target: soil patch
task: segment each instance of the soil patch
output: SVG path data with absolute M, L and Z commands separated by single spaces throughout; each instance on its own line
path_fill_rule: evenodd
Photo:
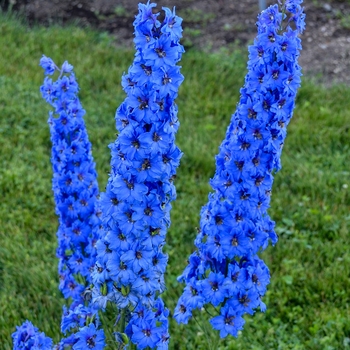
M 307 17 L 307 27 L 303 37 L 303 49 L 300 59 L 300 63 L 303 68 L 304 75 L 315 78 L 324 84 L 343 83 L 350 85 L 350 0 L 331 0 L 324 2 L 317 0 L 306 0 L 304 4 Z M 245 46 L 253 40 L 256 34 L 255 24 L 257 15 L 259 11 L 258 0 L 158 0 L 158 7 L 164 6 L 171 7 L 176 4 L 177 12 L 184 20 L 183 24 L 184 34 L 183 43 L 187 50 L 194 47 L 204 50 L 214 51 L 223 48 L 230 48 L 238 45 Z M 132 24 L 139 0 L 3 0 L 1 7 L 5 10 L 10 9 L 21 12 L 28 20 L 30 24 L 38 22 L 47 25 L 58 22 L 64 24 L 76 19 L 80 25 L 88 25 L 103 31 L 107 31 L 113 35 L 117 45 L 132 46 L 133 30 Z M 267 4 L 273 3 L 267 0 Z

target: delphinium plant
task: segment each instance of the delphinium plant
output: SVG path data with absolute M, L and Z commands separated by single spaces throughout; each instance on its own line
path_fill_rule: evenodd
M 139 13 L 134 21 L 136 54 L 132 65 L 123 77 L 122 85 L 127 97 L 118 109 L 115 117 L 118 137 L 111 146 L 111 169 L 105 192 L 99 196 L 95 167 L 83 118 L 84 113 L 77 94 L 79 89 L 72 67 L 67 61 L 59 69 L 51 59 L 44 56 L 40 62 L 47 75 L 60 74 L 56 82 L 47 76 L 41 89 L 43 97 L 54 109 L 49 118 L 52 146 L 53 188 L 59 222 L 57 255 L 59 259 L 60 289 L 71 305 L 65 308 L 60 329 L 72 334 L 56 345 L 54 349 L 99 350 L 105 347 L 104 331 L 100 328 L 98 309 L 104 310 L 109 306 L 114 306 L 117 348 L 148 348 L 167 349 L 169 341 L 168 324 L 169 313 L 160 296 L 165 289 L 164 276 L 168 257 L 163 251 L 166 233 L 170 223 L 171 202 L 177 196 L 173 182 L 182 153 L 175 144 L 175 135 L 179 126 L 175 101 L 183 78 L 177 65 L 184 51 L 179 41 L 182 35 L 181 20 L 171 9 L 164 8 L 164 20 L 158 20 L 159 14 L 154 12 L 155 3 L 139 4 Z M 300 0 L 288 0 L 264 10 L 258 19 L 258 36 L 249 50 L 248 71 L 238 107 L 232 118 L 216 160 L 216 171 L 211 183 L 213 190 L 201 212 L 200 230 L 195 242 L 197 249 L 190 257 L 188 266 L 179 278 L 186 286 L 175 310 L 175 318 L 180 323 L 187 323 L 195 309 L 211 304 L 219 313 L 210 320 L 214 329 L 219 330 L 221 337 L 234 336 L 244 327 L 244 313 L 253 314 L 258 306 L 263 312 L 266 308 L 261 299 L 270 280 L 269 269 L 258 256 L 259 251 L 266 248 L 270 240 L 274 245 L 277 241 L 273 222 L 268 215 L 273 176 L 281 167 L 280 158 L 288 124 L 292 115 L 301 74 L 298 58 L 301 45 L 298 36 L 304 29 L 304 16 Z M 14 349 L 53 349 L 52 341 L 27 321 L 13 333 Z
M 52 146 L 53 192 L 56 206 L 56 213 L 59 218 L 59 227 L 57 233 L 58 244 L 57 255 L 59 259 L 58 270 L 60 278 L 59 288 L 65 297 L 70 303 L 69 308 L 64 307 L 61 325 L 62 333 L 73 332 L 70 336 L 61 340 L 54 349 L 101 349 L 105 346 L 103 330 L 98 330 L 99 320 L 97 309 L 84 298 L 85 289 L 91 284 L 91 273 L 96 261 L 96 244 L 101 226 L 98 200 L 99 194 L 95 165 L 91 152 L 91 144 L 88 137 L 83 118 L 85 112 L 80 103 L 78 96 L 79 87 L 76 81 L 72 66 L 67 61 L 59 69 L 50 58 L 43 56 L 39 63 L 44 69 L 46 77 L 41 88 L 42 97 L 55 109 L 50 114 L 48 122 L 50 127 Z M 37 330 L 30 322 L 26 321 L 13 335 L 14 341 L 14 349 L 52 349 L 52 341 Z M 48 77 L 56 72 L 60 73 L 58 79 L 54 82 Z M 27 339 L 25 343 L 20 339 Z
M 99 323 L 97 309 L 84 298 L 86 288 L 91 284 L 91 273 L 96 261 L 96 250 L 95 245 L 100 234 L 101 227 L 97 175 L 91 151 L 92 147 L 89 140 L 83 117 L 85 113 L 78 97 L 79 87 L 73 72 L 73 67 L 66 60 L 60 70 L 50 58 L 43 56 L 39 63 L 45 70 L 46 77 L 41 88 L 42 97 L 55 109 L 50 113 L 49 122 L 52 145 L 53 192 L 56 205 L 56 213 L 59 218 L 59 227 L 57 233 L 58 244 L 57 253 L 59 260 L 58 269 L 60 280 L 59 287 L 65 298 L 71 301 L 69 308 L 64 307 L 61 326 L 62 332 L 74 332 L 71 336 L 62 340 L 57 347 L 62 349 L 66 346 L 72 346 L 74 350 L 85 349 L 87 345 L 92 349 L 101 349 L 104 345 L 104 336 L 102 330 L 97 330 Z M 54 82 L 48 77 L 56 72 L 60 73 L 58 79 Z
M 132 65 L 122 79 L 122 85 L 127 97 L 117 110 L 115 119 L 119 137 L 110 145 L 111 153 L 111 168 L 106 190 L 101 196 L 102 221 L 106 235 L 97 242 L 97 262 L 93 275 L 93 301 L 104 310 L 108 304 L 114 304 L 117 312 L 117 326 L 116 339 L 122 344 L 130 343 L 131 348 L 136 345 L 138 349 L 148 348 L 167 349 L 169 340 L 168 325 L 168 311 L 159 295 L 165 290 L 164 277 L 168 257 L 163 251 L 167 229 L 170 224 L 170 208 L 176 194 L 173 182 L 182 151 L 175 145 L 175 135 L 179 126 L 177 115 L 177 107 L 174 101 L 183 78 L 177 65 L 184 50 L 179 41 L 182 35 L 181 18 L 168 8 L 164 8 L 164 20 L 158 21 L 159 13 L 152 13 L 156 3 L 139 4 L 139 12 L 134 21 L 136 54 Z
M 95 245 L 99 235 L 100 225 L 100 211 L 98 203 L 99 192 L 94 160 L 91 151 L 91 144 L 89 140 L 83 117 L 85 113 L 77 96 L 79 88 L 74 75 L 72 66 L 66 61 L 60 70 L 50 58 L 43 56 L 40 63 L 45 70 L 45 75 L 53 75 L 57 70 L 60 74 L 55 83 L 47 76 L 41 88 L 42 97 L 54 108 L 54 112 L 50 111 L 49 123 L 52 143 L 52 153 L 51 157 L 53 176 L 52 186 L 56 205 L 56 213 L 59 219 L 59 227 L 57 233 L 58 244 L 57 253 L 59 260 L 58 270 L 60 279 L 60 289 L 66 299 L 72 299 L 71 309 L 84 302 L 83 294 L 85 289 L 91 282 L 90 273 L 94 266 L 96 259 L 96 252 Z
M 286 135 L 286 128 L 292 117 L 297 90 L 300 85 L 301 70 L 298 61 L 301 42 L 298 36 L 304 29 L 304 14 L 301 5 L 302 0 L 288 0 L 268 8 L 259 15 L 257 24 L 258 34 L 253 45 L 249 47 L 248 71 L 237 109 L 233 115 L 224 140 L 216 158 L 216 172 L 210 183 L 214 192 L 209 194 L 208 203 L 201 209 L 200 228 L 195 242 L 196 250 L 189 258 L 188 265 L 178 280 L 186 284 L 183 293 L 179 299 L 174 316 L 179 323 L 187 323 L 195 309 L 207 308 L 209 304 L 213 306 L 210 311 L 217 314 L 210 319 L 211 326 L 220 332 L 221 338 L 230 335 L 237 336 L 245 322 L 242 316 L 246 313 L 253 314 L 258 307 L 263 312 L 266 307 L 262 300 L 270 279 L 269 269 L 258 256 L 258 252 L 266 248 L 269 242 L 277 243 L 277 236 L 274 230 L 275 223 L 271 220 L 267 212 L 270 202 L 274 173 L 281 169 L 280 157 Z

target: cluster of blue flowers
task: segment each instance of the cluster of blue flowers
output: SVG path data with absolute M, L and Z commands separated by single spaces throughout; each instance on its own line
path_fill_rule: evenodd
M 263 312 L 266 307 L 261 299 L 270 280 L 269 269 L 257 255 L 260 250 L 266 248 L 270 240 L 274 245 L 278 239 L 274 231 L 274 223 L 269 217 L 267 210 L 269 206 L 274 173 L 281 169 L 280 157 L 286 133 L 286 128 L 292 116 L 297 90 L 300 84 L 301 69 L 297 62 L 301 45 L 298 35 L 304 28 L 304 14 L 301 5 L 302 0 L 287 0 L 284 4 L 271 6 L 260 14 L 257 21 L 258 34 L 254 44 L 249 49 L 248 71 L 237 109 L 233 115 L 225 137 L 216 160 L 216 172 L 210 183 L 215 192 L 210 194 L 208 202 L 201 210 L 200 230 L 195 242 L 197 249 L 190 257 L 187 266 L 179 280 L 187 284 L 177 304 L 174 317 L 180 323 L 188 323 L 194 309 L 200 309 L 209 303 L 216 307 L 220 307 L 220 314 L 210 320 L 212 327 L 220 332 L 220 337 L 225 337 L 229 334 L 235 336 L 245 323 L 242 317 L 245 313 L 253 314 L 258 306 Z
M 13 350 L 30 350 L 28 349 L 36 350 L 52 350 L 53 346 L 53 342 L 50 338 L 45 336 L 43 332 L 40 333 L 37 328 L 33 326 L 33 325 L 30 321 L 26 321 L 20 326 L 16 326 L 16 331 L 12 334 L 13 342 Z
M 52 147 L 53 189 L 56 206 L 56 212 L 59 217 L 59 226 L 57 234 L 58 242 L 57 256 L 59 260 L 60 289 L 66 299 L 71 298 L 72 302 L 69 309 L 64 308 L 61 326 L 62 332 L 73 331 L 72 335 L 64 339 L 57 345 L 57 349 L 63 349 L 67 346 L 71 346 L 74 350 L 85 349 L 88 343 L 90 349 L 102 349 L 104 345 L 104 338 L 103 331 L 95 329 L 99 322 L 97 310 L 91 305 L 85 306 L 84 290 L 91 284 L 91 274 L 96 261 L 96 243 L 101 233 L 102 226 L 100 218 L 101 214 L 99 207 L 99 194 L 96 171 L 91 151 L 91 146 L 83 118 L 85 111 L 82 107 L 78 97 L 79 87 L 73 73 L 73 66 L 66 61 L 60 70 L 50 58 L 43 56 L 39 63 L 45 71 L 46 76 L 41 91 L 43 97 L 54 109 L 54 113 L 50 112 L 49 123 L 51 135 Z M 59 78 L 54 82 L 46 75 L 53 75 L 56 71 L 60 72 Z M 88 342 L 81 343 L 85 337 Z
M 60 72 L 59 78 L 54 82 L 47 76 L 41 88 L 42 97 L 54 108 L 54 113 L 50 112 L 49 122 L 52 144 L 53 190 L 56 206 L 56 213 L 59 218 L 59 226 L 57 234 L 58 242 L 57 256 L 59 260 L 60 289 L 66 299 L 73 298 L 72 308 L 84 302 L 83 293 L 85 289 L 91 282 L 90 273 L 95 264 L 96 258 L 95 244 L 99 236 L 100 222 L 100 214 L 98 202 L 99 192 L 95 167 L 91 152 L 91 146 L 86 129 L 83 117 L 85 113 L 77 95 L 79 88 L 74 75 L 72 66 L 66 61 L 60 70 L 50 58 L 43 56 L 40 62 L 47 75 L 51 75 L 56 71 Z
M 170 225 L 171 202 L 177 197 L 173 182 L 182 153 L 175 144 L 175 135 L 179 126 L 175 101 L 183 78 L 178 65 L 184 50 L 179 41 L 182 35 L 181 18 L 168 8 L 164 8 L 164 20 L 158 21 L 159 13 L 152 13 L 157 4 L 139 4 L 139 12 L 134 21 L 136 54 L 132 65 L 122 79 L 122 85 L 127 97 L 116 112 L 117 139 L 111 146 L 111 170 L 105 192 L 100 197 L 94 163 L 83 117 L 85 113 L 77 96 L 79 89 L 71 66 L 66 60 L 60 70 L 50 58 L 43 56 L 40 62 L 46 76 L 41 91 L 43 97 L 54 109 L 49 118 L 52 146 L 53 188 L 59 222 L 57 256 L 59 260 L 60 289 L 65 297 L 72 300 L 70 307 L 64 309 L 61 325 L 62 333 L 73 333 L 54 347 L 58 350 L 102 350 L 105 346 L 105 337 L 100 325 L 97 309 L 105 309 L 109 303 L 118 309 L 116 324 L 122 325 L 115 335 L 120 348 L 132 341 L 139 349 L 149 348 L 168 349 L 169 340 L 168 323 L 169 312 L 159 295 L 165 290 L 164 276 L 168 258 L 163 249 L 167 229 Z M 284 4 L 271 6 L 258 17 L 258 36 L 249 50 L 248 72 L 237 109 L 232 118 L 216 160 L 216 172 L 210 183 L 214 191 L 201 212 L 200 230 L 195 242 L 197 249 L 189 258 L 188 266 L 179 278 L 186 286 L 173 315 L 179 323 L 187 323 L 195 309 L 200 309 L 209 304 L 220 308 L 219 314 L 210 320 L 214 329 L 219 330 L 221 337 L 236 336 L 243 327 L 245 313 L 253 314 L 258 306 L 263 312 L 267 306 L 261 301 L 270 280 L 269 269 L 258 256 L 259 251 L 265 249 L 270 240 L 274 245 L 277 241 L 273 223 L 268 214 L 274 172 L 281 170 L 280 157 L 286 135 L 286 128 L 292 116 L 301 74 L 298 60 L 301 43 L 298 36 L 305 28 L 302 0 L 286 0 Z M 15 349 L 53 349 L 53 341 L 27 321 L 12 335 Z M 58 71 L 60 76 L 54 83 L 50 77 Z
M 117 140 L 111 146 L 111 170 L 105 193 L 101 194 L 102 223 L 106 234 L 97 243 L 97 262 L 92 276 L 94 287 L 92 300 L 104 310 L 108 301 L 115 304 L 121 313 L 121 317 L 127 321 L 126 327 L 122 330 L 139 349 L 149 348 L 167 349 L 169 337 L 168 330 L 168 312 L 159 296 L 165 289 L 164 276 L 168 258 L 162 251 L 165 241 L 166 231 L 170 224 L 171 201 L 175 199 L 176 194 L 173 181 L 182 153 L 175 144 L 175 134 L 179 126 L 177 115 L 177 108 L 174 102 L 183 78 L 176 63 L 180 60 L 184 49 L 179 43 L 182 34 L 181 19 L 172 11 L 164 7 L 165 15 L 162 23 L 157 19 L 159 14 L 154 14 L 153 9 L 157 4 L 139 4 L 139 12 L 134 21 L 136 54 L 134 61 L 127 74 L 123 76 L 122 85 L 127 97 L 116 112 L 116 126 L 119 133 Z M 122 338 L 123 332 L 118 335 Z

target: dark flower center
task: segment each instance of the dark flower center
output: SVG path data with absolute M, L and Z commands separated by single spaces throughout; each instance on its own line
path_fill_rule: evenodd
M 232 246 L 238 246 L 238 241 L 237 237 L 234 237 L 231 241 Z
M 135 140 L 131 142 L 132 146 L 136 148 L 137 149 L 139 149 L 140 145 L 138 141 L 139 140 Z
M 246 307 L 247 307 L 250 301 L 250 298 L 249 300 L 248 295 L 243 295 L 242 297 L 238 299 L 239 302 Z
M 151 228 L 150 231 L 150 235 L 153 236 L 159 235 L 160 231 L 160 228 L 156 228 L 156 229 Z
M 194 288 L 191 286 L 190 289 L 193 296 L 194 296 L 198 295 L 198 291 Z
M 250 143 L 249 143 L 245 141 L 243 143 L 242 141 L 241 148 L 242 150 L 246 150 L 250 147 Z
M 255 181 L 255 185 L 258 186 L 260 186 L 262 183 L 264 179 L 264 177 L 258 177 Z
M 256 112 L 252 109 L 249 108 L 248 110 L 249 114 L 248 112 L 248 118 L 252 119 L 256 119 L 257 115 L 257 112 Z
M 223 219 L 219 216 L 215 216 L 215 221 L 216 225 L 222 225 L 223 223 Z
M 238 214 L 237 213 L 235 217 L 236 221 L 236 222 L 240 222 L 244 220 L 243 219 L 242 215 Z
M 94 336 L 88 338 L 86 342 L 88 347 L 90 348 L 94 348 L 96 344 L 95 341 L 96 335 L 92 335 Z
M 134 187 L 133 183 L 129 182 L 126 180 L 123 181 L 126 183 L 127 188 L 131 190 L 135 188 Z
M 151 208 L 147 207 L 144 211 L 144 214 L 147 216 L 152 216 L 152 214 L 153 210 Z
M 157 53 L 158 57 L 162 58 L 166 57 L 166 52 L 161 48 L 156 48 L 155 51 Z
M 139 109 L 142 110 L 143 110 L 149 107 L 148 105 L 148 101 L 141 100 L 139 97 L 140 106 L 139 104 Z
M 112 198 L 111 201 L 113 205 L 118 205 L 119 204 L 119 200 L 116 198 Z
M 262 138 L 262 133 L 261 135 L 260 130 L 255 130 L 253 133 L 253 137 L 254 135 L 255 139 L 257 139 L 261 140 Z
M 245 200 L 249 198 L 250 196 L 250 194 L 245 192 L 243 192 L 240 197 L 241 200 Z
M 258 166 L 260 163 L 260 159 L 258 158 L 253 158 L 253 161 L 252 159 L 254 166 Z
M 119 233 L 118 238 L 120 241 L 126 241 L 126 236 L 121 233 Z
M 236 317 L 232 316 L 226 316 L 224 320 L 226 326 L 227 325 L 233 325 L 233 319 Z
M 260 285 L 260 282 L 257 275 L 255 274 L 252 275 L 252 280 L 254 284 Z
M 237 272 L 231 276 L 231 280 L 234 282 L 236 282 L 238 278 L 239 272 Z
M 143 330 L 144 335 L 148 337 L 152 336 L 151 335 L 151 331 L 148 329 L 144 329 L 146 330 Z
M 235 161 L 235 165 L 236 165 L 239 171 L 242 171 L 244 165 L 244 161 Z
M 211 282 L 211 284 L 212 288 L 210 288 L 214 291 L 218 291 L 219 290 L 218 285 L 218 283 L 216 282 Z
M 172 82 L 172 79 L 166 75 L 164 76 L 162 81 L 163 85 L 165 85 Z
M 270 108 L 270 107 L 269 103 L 265 100 L 263 102 L 263 107 L 265 110 L 269 110 Z
M 232 181 L 230 180 L 229 180 L 225 182 L 224 186 L 226 187 L 230 187 L 232 185 Z
M 141 170 L 151 169 L 149 168 L 151 168 L 151 164 L 149 159 L 145 159 L 143 163 L 142 162 Z
M 149 66 L 147 66 L 143 64 L 141 64 L 141 67 L 147 76 L 150 76 L 152 73 L 152 68 Z
M 155 131 L 153 134 L 152 140 L 155 142 L 157 142 L 161 140 L 161 138 Z

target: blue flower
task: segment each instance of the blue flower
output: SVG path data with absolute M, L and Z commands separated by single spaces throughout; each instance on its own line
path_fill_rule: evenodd
M 94 324 L 92 323 L 88 326 L 86 326 L 80 329 L 80 330 L 76 335 L 76 339 L 78 339 L 78 341 L 74 344 L 72 349 L 75 350 L 84 350 L 88 349 L 95 350 L 102 350 L 105 346 L 105 339 L 104 334 L 102 330 L 97 330 Z
M 54 73 L 57 68 L 57 67 L 54 63 L 52 59 L 47 57 L 44 54 L 40 60 L 40 64 L 41 66 L 44 70 L 46 75 L 50 75 L 54 74 Z
M 186 295 L 182 295 L 185 297 L 183 299 L 181 295 L 174 312 L 174 317 L 177 321 L 179 323 L 187 324 L 189 320 L 192 316 L 192 309 L 188 304 L 187 299 L 185 299 Z
M 120 330 L 120 334 L 125 332 L 130 340 L 140 349 L 146 347 L 167 349 L 169 339 L 167 318 L 169 313 L 160 300 L 159 295 L 165 290 L 164 275 L 168 258 L 163 249 L 167 229 L 170 225 L 170 216 L 171 202 L 177 197 L 173 181 L 182 153 L 175 144 L 175 135 L 179 125 L 175 100 L 183 77 L 177 64 L 184 50 L 179 41 L 181 34 L 181 19 L 172 11 L 165 9 L 165 18 L 161 23 L 158 19 L 158 14 L 153 13 L 154 4 L 147 2 L 147 4 L 139 4 L 139 13 L 134 20 L 136 54 L 132 65 L 122 79 L 122 86 L 127 96 L 116 112 L 116 126 L 118 130 L 118 138 L 111 146 L 111 170 L 105 193 L 101 194 L 102 222 L 106 234 L 97 244 L 97 261 L 92 277 L 94 286 L 93 301 L 104 309 L 109 301 L 116 304 L 119 317 L 130 315 L 125 329 Z M 141 319 L 135 315 L 141 311 L 148 316 Z
M 20 326 L 16 326 L 16 331 L 12 334 L 13 344 L 13 350 L 51 350 L 53 346 L 53 341 L 42 332 L 40 333 L 36 327 L 29 321 L 27 320 Z
M 291 0 L 284 4 L 271 6 L 260 15 L 257 22 L 258 34 L 253 44 L 249 49 L 248 71 L 237 109 L 233 115 L 216 160 L 216 172 L 210 183 L 215 193 L 208 195 L 208 202 L 201 210 L 200 228 L 195 243 L 197 250 L 191 255 L 186 268 L 178 280 L 187 283 L 175 309 L 174 317 L 180 323 L 187 323 L 192 315 L 192 311 L 209 303 L 220 308 L 220 314 L 210 321 L 214 329 L 219 330 L 221 338 L 230 335 L 237 336 L 238 330 L 242 329 L 244 323 L 242 316 L 246 313 L 253 314 L 257 308 L 264 312 L 267 306 L 261 301 L 270 280 L 269 268 L 256 255 L 267 246 L 270 240 L 273 245 L 277 242 L 277 236 L 273 229 L 275 225 L 267 213 L 270 203 L 273 180 L 273 174 L 281 168 L 280 156 L 286 135 L 286 127 L 292 117 L 297 90 L 300 84 L 300 68 L 297 62 L 301 47 L 298 35 L 304 28 L 304 15 L 300 6 L 301 0 Z
M 241 316 L 237 315 L 234 309 L 226 304 L 221 310 L 221 314 L 211 319 L 210 322 L 213 328 L 220 331 L 220 337 L 223 338 L 230 334 L 231 335 L 237 337 L 238 335 L 238 331 L 242 329 L 245 322 Z
M 156 327 L 156 322 L 153 318 L 153 320 L 146 322 L 148 321 L 143 321 L 138 325 L 133 325 L 132 328 L 132 332 L 133 332 L 131 340 L 135 343 L 138 344 L 138 348 L 143 349 L 147 347 L 149 347 L 154 348 L 161 338 L 160 336 L 160 332 L 157 326 Z
M 60 71 L 60 77 L 54 82 L 46 76 L 41 91 L 44 99 L 53 107 L 48 122 L 50 127 L 52 146 L 52 156 L 53 182 L 52 186 L 56 205 L 56 213 L 59 218 L 59 227 L 57 232 L 58 246 L 56 254 L 59 259 L 58 267 L 60 279 L 59 287 L 65 298 L 71 300 L 70 308 L 64 310 L 61 326 L 63 332 L 70 331 L 78 331 L 78 333 L 62 340 L 58 346 L 63 349 L 67 345 L 74 345 L 74 349 L 83 348 L 80 340 L 77 342 L 79 332 L 84 335 L 85 329 L 93 327 L 87 325 L 88 319 L 94 319 L 97 326 L 99 322 L 97 311 L 92 305 L 85 305 L 85 291 L 92 281 L 91 272 L 94 267 L 97 253 L 95 246 L 97 240 L 101 233 L 101 226 L 98 184 L 94 161 L 91 152 L 91 144 L 88 137 L 83 118 L 85 112 L 78 98 L 79 87 L 76 81 L 72 65 L 65 61 L 60 70 L 51 59 L 44 56 L 39 63 L 45 70 L 45 74 L 52 74 L 55 70 Z M 96 348 L 91 339 L 91 348 L 101 349 L 100 340 L 96 339 Z M 104 335 L 102 330 L 97 332 L 96 337 L 100 338 Z

